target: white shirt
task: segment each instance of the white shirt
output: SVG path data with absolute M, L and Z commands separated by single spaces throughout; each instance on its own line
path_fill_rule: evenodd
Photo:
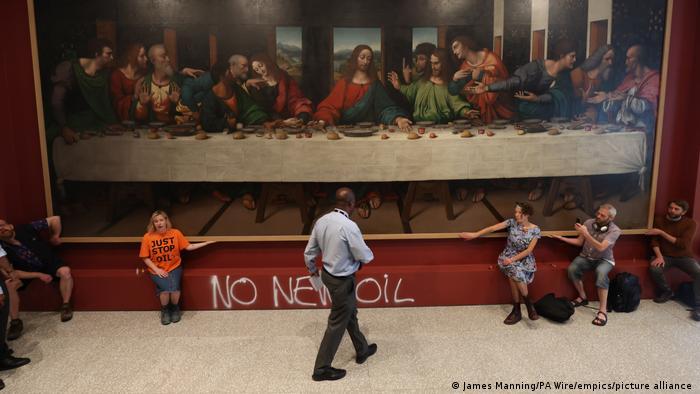
M 315 261 L 317 256 L 321 253 L 325 270 L 335 276 L 349 276 L 353 274 L 360 268 L 360 264 L 366 264 L 373 260 L 374 255 L 364 241 L 360 230 L 356 223 L 351 220 L 346 212 L 337 208 L 318 219 L 312 231 L 304 253 L 306 266 L 311 273 L 315 273 L 317 270 Z

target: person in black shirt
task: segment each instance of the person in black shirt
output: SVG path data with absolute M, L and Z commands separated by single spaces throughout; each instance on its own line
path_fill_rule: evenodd
M 5 335 L 9 311 L 9 295 L 8 290 L 5 284 L 5 280 L 0 279 L 0 370 L 8 370 L 20 367 L 29 363 L 31 359 L 12 357 L 12 352 L 8 347 L 5 340 Z M 0 246 L 0 275 L 10 281 L 16 279 L 16 273 L 6 257 L 6 252 Z M 4 383 L 0 378 L 0 390 L 4 388 Z
M 73 286 L 73 281 L 70 268 L 54 253 L 53 246 L 60 245 L 61 222 L 59 216 L 52 216 L 45 219 L 38 220 L 31 223 L 15 227 L 0 218 L 0 245 L 5 250 L 10 261 L 14 265 L 18 278 L 23 279 L 33 279 L 37 278 L 47 283 L 51 282 L 54 278 L 58 278 L 62 300 L 61 313 L 61 321 L 66 322 L 72 319 L 73 314 L 70 302 Z M 18 320 L 17 312 L 15 308 L 13 321 Z M 41 236 L 48 231 L 48 241 Z M 14 329 L 11 322 L 11 331 Z

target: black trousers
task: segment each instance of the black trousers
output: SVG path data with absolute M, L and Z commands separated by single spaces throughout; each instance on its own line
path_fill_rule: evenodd
M 2 289 L 4 296 L 4 303 L 0 310 L 0 360 L 8 356 L 8 347 L 6 341 L 6 333 L 9 314 L 10 306 L 9 292 L 3 279 L 0 277 L 0 286 Z
M 330 367 L 345 332 L 347 330 L 357 354 L 363 354 L 367 352 L 368 344 L 366 339 L 360 330 L 358 321 L 355 291 L 355 276 L 341 277 L 332 276 L 324 270 L 321 277 L 330 294 L 332 305 L 326 330 L 318 352 L 314 368 L 314 372 Z

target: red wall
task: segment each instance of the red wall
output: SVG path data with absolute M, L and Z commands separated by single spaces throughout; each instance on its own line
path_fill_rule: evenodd
M 397 305 L 438 305 L 508 302 L 508 288 L 493 263 L 503 246 L 503 239 L 485 239 L 467 243 L 456 240 L 370 241 L 376 256 L 375 262 L 360 273 L 359 279 L 374 278 L 379 286 L 367 280 L 357 292 L 364 299 L 372 299 L 380 294 L 380 301 L 365 306 L 397 306 L 393 299 L 414 298 L 415 302 L 403 302 Z M 4 94 L 0 95 L 0 119 L 4 120 L 0 133 L 0 166 L 4 170 L 0 176 L 0 216 L 14 222 L 24 222 L 46 214 L 33 82 L 32 64 L 26 3 L 22 0 L 7 0 L 0 4 L 0 33 L 5 37 L 0 72 Z M 662 211 L 668 198 L 684 198 L 698 205 L 700 198 L 696 182 L 700 177 L 700 136 L 692 118 L 697 87 L 687 82 L 697 80 L 693 70 L 698 68 L 698 2 L 691 0 L 675 0 L 674 6 L 660 166 L 656 210 Z M 213 309 L 213 295 L 212 275 L 216 273 L 218 282 L 223 285 L 230 274 L 229 285 L 243 277 L 250 278 L 258 292 L 255 304 L 246 306 L 232 301 L 235 308 L 274 308 L 273 274 L 284 284 L 284 294 L 277 287 L 278 307 L 307 307 L 297 301 L 308 302 L 317 297 L 303 287 L 308 283 L 302 279 L 294 304 L 288 306 L 283 295 L 289 296 L 288 278 L 304 275 L 302 254 L 303 242 L 277 242 L 273 243 L 238 243 L 218 244 L 188 256 L 184 292 L 185 307 Z M 62 245 L 61 254 L 73 267 L 76 278 L 75 304 L 78 309 L 149 309 L 155 306 L 152 286 L 146 276 L 137 274 L 137 268 L 143 267 L 136 257 L 137 245 L 131 244 Z M 536 250 L 540 270 L 532 290 L 535 296 L 551 291 L 566 295 L 572 294 L 563 269 L 577 251 L 545 238 Z M 642 276 L 647 298 L 653 293 L 646 272 L 647 245 L 644 236 L 624 236 L 614 250 L 621 267 Z M 58 301 L 52 288 L 35 282 L 23 296 L 23 305 L 30 308 L 53 308 Z M 233 294 L 244 303 L 252 299 L 253 285 L 242 281 L 235 284 Z M 700 208 L 694 211 L 695 220 L 700 219 Z M 696 241 L 696 251 L 700 251 L 700 241 Z M 398 278 L 403 280 L 397 292 Z

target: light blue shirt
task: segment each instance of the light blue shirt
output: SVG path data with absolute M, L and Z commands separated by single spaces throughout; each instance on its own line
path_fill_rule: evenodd
M 360 230 L 356 223 L 351 220 L 346 212 L 337 208 L 318 219 L 312 231 L 304 253 L 306 266 L 311 273 L 315 273 L 317 269 L 315 261 L 317 256 L 321 253 L 325 270 L 335 276 L 349 276 L 353 274 L 360 268 L 360 264 L 366 264 L 373 260 L 374 255 L 364 241 Z

